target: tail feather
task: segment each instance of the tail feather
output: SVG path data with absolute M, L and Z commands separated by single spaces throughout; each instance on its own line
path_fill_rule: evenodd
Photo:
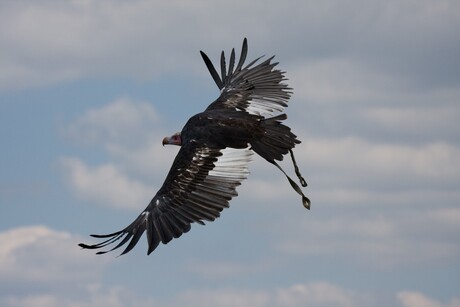
M 292 150 L 295 146 L 295 145 L 300 143 L 295 134 L 291 132 L 290 128 L 280 122 L 287 118 L 286 114 L 282 114 L 271 118 L 263 119 L 261 123 L 265 129 L 264 135 L 260 138 L 252 142 L 251 145 L 252 149 L 258 154 L 277 167 L 286 177 L 294 190 L 302 197 L 302 201 L 305 208 L 310 209 L 310 201 L 303 193 L 300 187 L 292 180 L 275 160 L 282 161 L 285 155 L 289 152 L 294 166 L 295 172 L 303 188 L 308 185 L 300 173 Z
M 265 129 L 265 134 L 260 138 L 251 143 L 252 149 L 258 154 L 270 162 L 275 160 L 282 161 L 284 156 L 297 144 L 301 143 L 292 132 L 290 128 L 281 123 L 281 121 L 287 118 L 286 114 L 282 114 L 274 117 L 262 120 L 262 124 Z

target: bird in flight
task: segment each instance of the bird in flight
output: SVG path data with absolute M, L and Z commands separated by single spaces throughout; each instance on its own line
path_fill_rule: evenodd
M 247 39 L 244 38 L 239 62 L 235 63 L 235 50 L 232 49 L 227 69 L 225 54 L 222 50 L 220 61 L 220 75 L 206 54 L 200 51 L 202 57 L 212 77 L 220 90 L 220 96 L 203 111 L 191 117 L 181 131 L 163 139 L 163 145 L 178 145 L 180 149 L 163 184 L 144 211 L 128 226 L 120 231 L 103 235 L 90 235 L 104 241 L 91 245 L 80 243 L 79 246 L 85 249 L 99 249 L 110 245 L 108 250 L 96 252 L 103 254 L 119 248 L 127 244 L 121 255 L 125 254 L 132 250 L 145 231 L 146 232 L 149 254 L 155 250 L 160 242 L 165 244 L 189 231 L 193 222 L 204 225 L 204 221 L 213 221 L 220 216 L 222 210 L 229 207 L 230 200 L 237 195 L 236 189 L 248 175 L 248 165 L 254 152 L 278 168 L 286 177 L 294 190 L 300 195 L 305 208 L 310 209 L 310 201 L 303 193 L 301 189 L 276 162 L 283 160 L 284 155 L 290 154 L 297 177 L 304 188 L 307 184 L 300 173 L 292 150 L 300 141 L 283 122 L 287 117 L 283 112 L 293 91 L 285 82 L 284 72 L 274 68 L 279 63 L 273 63 L 273 56 L 259 63 L 260 57 L 244 66 L 247 55 Z

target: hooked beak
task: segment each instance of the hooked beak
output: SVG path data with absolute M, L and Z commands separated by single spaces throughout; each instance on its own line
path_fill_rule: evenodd
M 177 133 L 169 137 L 165 137 L 162 141 L 162 145 L 174 145 L 181 146 L 181 138 L 179 133 Z

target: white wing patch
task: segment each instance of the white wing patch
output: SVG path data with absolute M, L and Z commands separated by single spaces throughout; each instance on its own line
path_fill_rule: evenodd
M 246 109 L 247 112 L 253 115 L 260 115 L 265 117 L 270 116 L 271 116 L 276 112 L 282 112 L 285 108 L 277 102 L 271 101 L 269 99 L 265 98 L 261 98 L 255 97 L 250 100 L 249 103 L 248 107 Z
M 214 162 L 215 167 L 210 171 L 209 170 L 208 176 L 223 177 L 231 180 L 237 181 L 241 181 L 247 178 L 248 174 L 249 174 L 248 165 L 251 159 L 253 152 L 248 147 L 243 149 L 226 148 L 219 151 L 223 154 L 218 157 L 216 162 Z
M 222 149 L 202 149 L 197 152 L 194 164 L 199 167 L 200 163 L 211 158 L 214 166 L 207 174 L 203 181 L 194 181 L 193 189 L 187 196 L 184 202 L 180 207 L 173 209 L 183 215 L 191 221 L 199 222 L 204 220 L 211 221 L 220 216 L 220 212 L 225 208 L 229 208 L 229 201 L 238 195 L 236 189 L 249 174 L 248 165 L 251 160 L 252 155 L 252 151 L 249 147 L 241 149 L 228 148 Z M 211 166 L 208 164 L 203 167 Z

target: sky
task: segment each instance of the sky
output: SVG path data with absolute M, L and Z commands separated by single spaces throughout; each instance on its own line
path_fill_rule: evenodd
M 460 307 L 460 66 L 460 2 L 455 0 L 323 1 L 106 1 L 0 1 L 0 305 L 5 307 L 78 306 L 337 306 Z M 124 228 L 142 211 L 161 185 L 179 148 L 161 145 L 162 138 L 181 130 L 188 118 L 204 109 L 220 94 L 199 55 L 201 49 L 217 62 L 221 50 L 239 52 L 244 37 L 248 38 L 248 59 L 274 55 L 294 92 L 286 111 L 289 125 L 302 142 L 295 149 L 296 159 L 309 186 L 302 190 L 313 202 L 308 212 L 279 170 L 257 156 L 251 164 L 249 177 L 238 190 L 239 195 L 216 221 L 203 226 L 194 223 L 190 232 L 147 255 L 145 236 L 129 254 L 117 258 L 118 252 L 98 256 L 77 246 L 79 242 L 96 243 L 88 234 L 113 232 Z M 288 160 L 281 165 L 293 176 L 294 172 Z

